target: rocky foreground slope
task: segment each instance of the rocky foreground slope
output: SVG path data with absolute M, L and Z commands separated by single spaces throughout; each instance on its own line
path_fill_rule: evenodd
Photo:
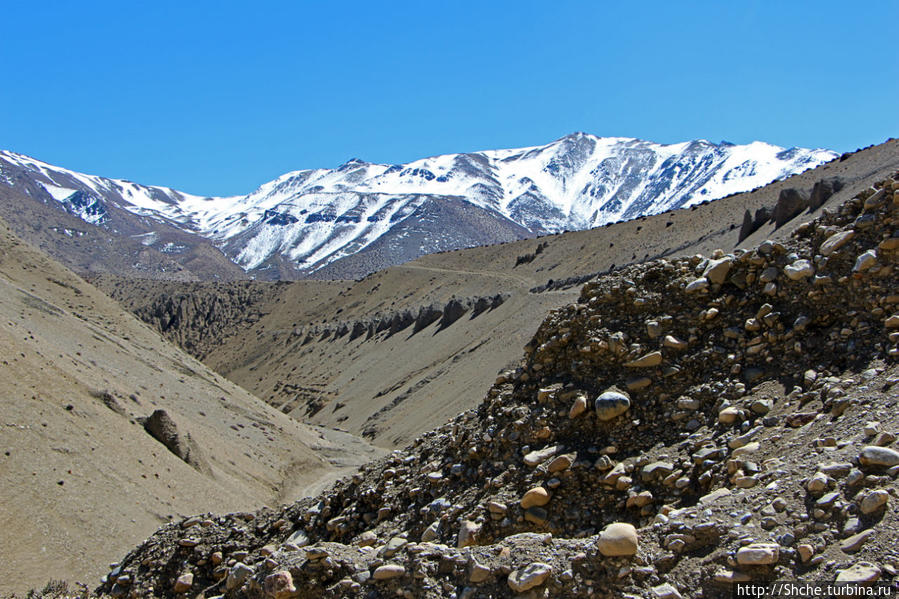
M 714 596 L 738 580 L 893 580 L 899 567 L 897 546 L 899 453 L 894 444 L 899 423 L 899 292 L 899 173 L 798 230 L 787 243 L 764 242 L 754 250 L 637 264 L 584 286 L 579 302 L 551 313 L 535 335 L 519 368 L 501 375 L 480 405 L 320 494 L 278 510 L 192 518 L 163 527 L 111 571 L 98 591 L 115 596 L 341 597 Z

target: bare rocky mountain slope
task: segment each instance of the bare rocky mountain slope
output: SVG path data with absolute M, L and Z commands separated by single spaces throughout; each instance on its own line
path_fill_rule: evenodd
M 272 283 L 240 282 L 224 288 L 214 284 L 169 284 L 104 277 L 95 283 L 219 372 L 281 410 L 301 419 L 362 434 L 380 446 L 399 447 L 474 405 L 484 395 L 498 371 L 516 362 L 523 347 L 550 310 L 577 300 L 579 285 L 603 273 L 652 258 L 686 256 L 719 248 L 749 247 L 767 238 L 783 240 L 795 226 L 848 199 L 899 168 L 899 142 L 891 140 L 757 190 L 689 208 L 598 228 L 491 246 L 429 255 L 376 273 L 358 281 Z
M 296 499 L 308 488 L 312 492 L 348 468 L 381 454 L 348 435 L 307 427 L 268 406 L 163 339 L 101 292 L 17 237 L 0 220 L 0 514 L 0 590 L 19 593 L 45 582 L 49 576 L 93 583 L 112 559 L 170 519 L 209 509 L 244 510 Z
M 520 365 L 500 375 L 480 404 L 314 497 L 252 514 L 205 515 L 166 525 L 124 558 L 97 591 L 115 596 L 338 597 L 729 597 L 733 582 L 779 580 L 895 581 L 899 567 L 899 454 L 895 443 L 899 425 L 899 173 L 895 172 L 780 239 L 733 251 L 647 261 L 598 277 L 583 287 L 577 302 L 552 311 L 527 345 Z
M 78 212 L 69 213 L 49 195 L 38 179 L 24 173 L 0 176 L 0 215 L 17 236 L 40 249 L 78 274 L 107 273 L 154 279 L 190 281 L 199 279 L 216 280 L 244 279 L 248 276 L 218 249 L 201 237 L 180 230 L 162 221 L 136 215 L 111 205 L 103 213 L 113 218 L 113 226 L 105 228 L 96 222 L 85 221 Z M 84 198 L 84 194 L 73 196 L 73 200 Z M 58 176 L 54 179 L 61 183 L 66 181 Z

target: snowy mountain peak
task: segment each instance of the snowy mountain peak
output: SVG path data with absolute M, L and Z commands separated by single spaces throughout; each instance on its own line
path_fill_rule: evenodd
M 633 138 L 596 136 L 576 131 L 543 146 L 433 156 L 398 165 L 378 164 L 352 158 L 336 168 L 291 171 L 243 196 L 224 198 L 199 197 L 165 188 L 81 174 L 11 152 L 0 152 L 0 184 L 15 185 L 23 174 L 39 185 L 40 192 L 65 210 L 95 224 L 109 227 L 109 205 L 210 239 L 244 270 L 261 271 L 275 265 L 292 264 L 301 273 L 310 273 L 353 254 L 375 251 L 390 255 L 388 263 L 399 263 L 423 253 L 565 230 L 581 229 L 692 205 L 757 187 L 836 158 L 834 151 L 784 148 L 759 141 L 743 145 L 695 140 L 674 144 L 661 144 Z M 465 213 L 477 214 L 478 226 L 458 215 Z M 444 221 L 451 212 L 456 222 Z

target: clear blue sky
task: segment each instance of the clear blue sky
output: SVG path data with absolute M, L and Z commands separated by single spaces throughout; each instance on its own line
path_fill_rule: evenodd
M 739 143 L 759 139 L 786 146 L 825 147 L 845 152 L 899 135 L 899 1 L 886 1 L 530 2 L 525 0 L 464 2 L 205 2 L 157 0 L 153 2 L 4 2 L 0 40 L 0 146 L 77 170 L 213 195 L 246 193 L 287 170 L 336 166 L 352 157 L 395 164 L 434 154 L 542 144 L 574 131 L 674 142 L 696 138 Z

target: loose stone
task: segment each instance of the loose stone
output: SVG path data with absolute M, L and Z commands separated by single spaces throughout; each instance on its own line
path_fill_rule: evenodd
M 226 582 L 226 590 L 232 590 L 241 587 L 244 583 L 253 573 L 253 569 L 241 562 L 236 562 L 228 572 L 228 576 Z
M 863 497 L 859 504 L 859 508 L 862 513 L 868 515 L 876 512 L 882 509 L 887 503 L 889 499 L 889 495 L 887 491 L 880 489 L 872 491 Z
M 666 335 L 663 339 L 663 346 L 677 350 L 682 350 L 687 348 L 688 344 L 682 341 L 671 335 Z
M 737 551 L 736 558 L 738 565 L 751 566 L 770 565 L 778 562 L 780 553 L 780 546 L 773 543 L 754 543 L 741 548 Z
M 873 250 L 868 250 L 857 257 L 855 264 L 853 268 L 853 272 L 863 272 L 873 267 L 877 262 L 876 252 Z
M 534 562 L 522 569 L 516 570 L 509 574 L 507 581 L 510 588 L 517 593 L 522 593 L 543 584 L 552 572 L 552 567 L 547 564 L 539 562 Z
M 859 455 L 859 462 L 864 466 L 891 467 L 899 464 L 899 451 L 889 448 L 870 445 L 863 448 Z
M 655 351 L 644 355 L 634 360 L 625 363 L 624 367 L 635 368 L 654 367 L 661 364 L 663 360 L 662 353 L 659 351 Z
M 606 391 L 599 396 L 595 401 L 595 407 L 597 418 L 601 421 L 608 421 L 613 419 L 627 411 L 630 405 L 630 399 L 622 393 L 615 391 Z
M 725 257 L 718 260 L 711 260 L 705 270 L 703 275 L 710 283 L 718 285 L 723 284 L 733 264 L 733 258 L 729 257 Z
M 832 236 L 822 243 L 819 249 L 819 252 L 826 257 L 832 254 L 854 237 L 855 233 L 851 230 L 847 230 L 836 234 Z
M 740 409 L 734 406 L 730 406 L 720 411 L 718 415 L 719 422 L 723 424 L 728 425 L 732 424 L 738 420 L 742 413 Z
M 576 418 L 585 412 L 587 408 L 587 398 L 583 394 L 579 394 L 575 399 L 569 411 L 569 418 L 572 419 Z
M 676 588 L 669 583 L 665 583 L 651 588 L 653 596 L 659 599 L 682 599 L 682 596 Z
M 812 277 L 815 273 L 815 269 L 809 260 L 802 259 L 794 262 L 784 268 L 785 275 L 791 280 L 796 281 Z
M 496 514 L 505 514 L 508 508 L 504 503 L 493 501 L 487 503 L 488 512 Z
M 462 524 L 457 539 L 457 547 L 462 548 L 476 544 L 476 538 L 480 530 L 480 525 L 469 520 L 462 521 Z
M 533 451 L 524 456 L 524 463 L 531 467 L 535 467 L 557 454 L 562 449 L 558 446 L 550 446 L 540 450 Z
M 709 285 L 709 281 L 705 277 L 701 277 L 692 281 L 688 283 L 685 289 L 686 293 L 696 293 L 708 289 Z
M 376 580 L 388 580 L 401 577 L 405 574 L 405 567 L 397 564 L 385 564 L 375 569 L 372 576 Z
M 543 506 L 550 502 L 550 496 L 547 490 L 542 485 L 531 489 L 525 493 L 521 500 L 520 504 L 523 509 L 527 509 L 534 506 Z
M 548 464 L 547 469 L 549 473 L 557 473 L 568 469 L 574 461 L 576 454 L 564 454 L 555 458 Z
M 176 593 L 185 593 L 190 590 L 193 584 L 194 575 L 188 572 L 183 574 L 178 577 L 174 585 L 173 590 Z
M 832 479 L 822 472 L 817 472 L 809 481 L 806 486 L 807 490 L 812 493 L 823 493 L 828 487 Z
M 381 550 L 381 554 L 383 557 L 390 558 L 397 554 L 404 546 L 408 544 L 407 540 L 401 537 L 393 537 L 388 542 Z
M 297 592 L 291 573 L 285 570 L 274 573 L 266 577 L 263 584 L 263 589 L 267 596 L 276 599 L 291 599 Z
M 637 553 L 638 545 L 638 537 L 637 532 L 634 526 L 628 523 L 621 522 L 617 522 L 608 525 L 600 534 L 596 542 L 597 550 L 603 555 L 608 557 L 615 556 L 631 556 Z
M 881 575 L 881 570 L 876 565 L 866 562 L 861 562 L 846 569 L 837 571 L 836 583 L 872 583 L 878 581 Z
M 648 377 L 637 377 L 635 378 L 629 379 L 625 385 L 628 391 L 637 391 L 648 387 L 652 385 L 652 380 Z
M 476 584 L 484 582 L 491 575 L 491 568 L 482 564 L 475 560 L 472 560 L 469 567 L 469 582 Z
M 846 553 L 852 553 L 856 552 L 875 534 L 873 530 L 869 529 L 849 537 L 842 542 L 840 546 L 842 551 Z

